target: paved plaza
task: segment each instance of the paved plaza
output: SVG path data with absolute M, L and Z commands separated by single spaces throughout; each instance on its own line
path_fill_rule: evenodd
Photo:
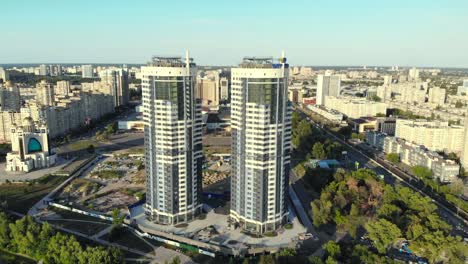
M 290 243 L 298 240 L 299 234 L 306 232 L 306 228 L 302 225 L 294 214 L 290 212 L 293 229 L 280 229 L 278 235 L 273 237 L 266 237 L 256 238 L 242 233 L 240 229 L 230 229 L 228 226 L 228 215 L 217 214 L 210 208 L 204 220 L 196 220 L 189 222 L 187 226 L 178 228 L 174 226 L 159 225 L 147 220 L 144 213 L 143 207 L 139 206 L 131 210 L 131 218 L 135 220 L 137 224 L 143 227 L 186 237 L 193 237 L 193 239 L 199 240 L 206 242 L 229 247 L 238 244 L 272 247 L 287 247 Z M 198 232 L 210 226 L 215 228 L 219 234 L 212 236 L 208 238 L 197 236 Z

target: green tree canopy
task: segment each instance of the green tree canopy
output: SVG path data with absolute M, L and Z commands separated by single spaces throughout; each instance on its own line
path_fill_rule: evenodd
M 384 219 L 381 219 L 376 221 L 370 222 L 364 226 L 367 231 L 369 238 L 373 241 L 374 245 L 378 251 L 378 252 L 382 254 L 386 253 L 387 248 L 393 243 L 394 243 L 397 238 L 401 237 L 402 234 L 400 229 L 394 224 Z

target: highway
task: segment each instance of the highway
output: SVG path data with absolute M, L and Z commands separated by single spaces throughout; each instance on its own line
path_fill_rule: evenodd
M 368 168 L 374 170 L 378 174 L 384 175 L 384 181 L 389 184 L 394 185 L 397 183 L 409 187 L 418 192 L 422 195 L 431 198 L 434 203 L 438 206 L 440 215 L 442 218 L 455 227 L 460 226 L 464 226 L 464 232 L 461 234 L 465 237 L 468 236 L 467 231 L 468 221 L 459 216 L 458 214 L 444 205 L 433 199 L 428 195 L 417 188 L 410 182 L 407 181 L 401 177 L 383 166 L 378 162 L 366 154 L 342 139 L 338 137 L 326 129 L 323 128 L 311 120 L 310 122 L 314 124 L 316 128 L 322 130 L 326 136 L 342 144 L 346 147 L 348 159 L 353 166 L 356 161 L 359 163 L 360 167 Z M 308 115 L 299 108 L 297 108 L 306 116 Z M 406 178 L 411 178 L 410 176 Z

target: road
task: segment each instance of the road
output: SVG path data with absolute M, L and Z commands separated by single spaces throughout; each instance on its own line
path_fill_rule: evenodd
M 362 166 L 374 170 L 378 174 L 384 175 L 384 181 L 389 184 L 394 185 L 397 183 L 407 186 L 418 192 L 422 195 L 430 198 L 428 195 L 417 188 L 409 182 L 406 181 L 402 178 L 389 170 L 383 166 L 375 160 L 366 154 L 342 139 L 338 137 L 326 129 L 318 125 L 311 121 L 316 127 L 321 130 L 330 138 L 343 144 L 346 148 L 348 153 L 347 156 L 350 162 L 353 164 L 357 161 Z M 468 221 L 465 220 L 454 212 L 442 204 L 434 200 L 431 200 L 439 207 L 440 216 L 448 222 L 454 226 L 464 225 L 468 225 Z M 306 115 L 305 113 L 302 114 Z

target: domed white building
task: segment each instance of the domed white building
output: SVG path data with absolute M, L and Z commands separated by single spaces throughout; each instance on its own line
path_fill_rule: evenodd
M 49 167 L 56 163 L 56 154 L 51 151 L 48 140 L 48 133 L 46 125 L 41 124 L 36 127 L 36 125 L 31 117 L 23 119 L 21 126 L 16 126 L 11 129 L 11 135 L 12 151 L 7 154 L 6 161 L 7 159 L 6 171 L 15 171 L 28 172 L 32 170 Z

